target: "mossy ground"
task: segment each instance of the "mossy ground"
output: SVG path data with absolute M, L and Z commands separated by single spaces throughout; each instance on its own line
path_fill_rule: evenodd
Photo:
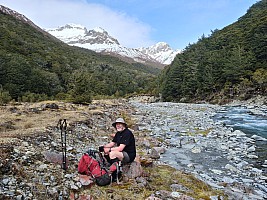
M 222 191 L 216 190 L 211 188 L 210 186 L 196 178 L 191 174 L 180 171 L 166 165 L 157 165 L 159 166 L 148 167 L 144 167 L 144 174 L 146 174 L 147 184 L 143 187 L 137 184 L 135 180 L 129 180 L 121 184 L 113 183 L 110 185 L 102 187 L 94 185 L 90 188 L 85 188 L 80 194 L 84 194 L 89 195 L 95 199 L 120 199 L 135 200 L 144 199 L 148 198 L 151 194 L 155 194 L 156 191 L 167 191 L 171 192 L 173 191 L 170 186 L 173 184 L 177 184 L 180 185 L 181 190 L 173 190 L 176 192 L 192 197 L 196 199 L 210 199 L 211 196 L 224 196 L 224 199 L 226 199 Z

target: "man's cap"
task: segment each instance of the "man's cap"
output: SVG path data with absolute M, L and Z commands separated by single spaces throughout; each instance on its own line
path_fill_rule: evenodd
M 121 123 L 125 125 L 126 128 L 127 126 L 127 125 L 124 120 L 123 118 L 120 118 L 116 119 L 116 120 L 113 124 L 112 122 L 112 126 L 116 128 L 116 123 Z

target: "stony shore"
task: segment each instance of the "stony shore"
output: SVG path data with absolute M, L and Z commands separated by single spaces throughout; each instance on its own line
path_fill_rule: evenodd
M 167 151 L 161 155 L 160 161 L 182 170 L 195 174 L 199 178 L 216 188 L 221 189 L 226 191 L 232 199 L 262 199 L 267 198 L 267 186 L 266 182 L 267 178 L 265 171 L 257 168 L 253 164 L 257 158 L 255 144 L 257 140 L 267 140 L 257 136 L 248 137 L 242 132 L 238 130 L 234 131 L 224 126 L 223 124 L 214 122 L 211 117 L 218 111 L 224 109 L 223 106 L 206 104 L 190 104 L 161 102 L 155 103 L 140 103 L 140 99 L 137 98 L 131 102 L 138 111 L 137 116 L 139 120 L 141 130 L 146 130 L 151 133 L 151 136 L 162 140 L 162 145 Z M 229 106 L 234 106 L 241 105 L 250 108 L 251 112 L 257 114 L 264 114 L 266 110 L 266 99 L 259 98 L 246 102 L 234 102 Z M 267 160 L 261 165 L 266 168 Z
M 259 169 L 253 167 L 247 160 L 255 158 L 255 150 L 252 146 L 257 138 L 248 138 L 242 133 L 237 131 L 233 132 L 220 124 L 214 123 L 210 118 L 221 106 L 202 104 L 147 103 L 151 100 L 134 98 L 129 101 L 124 100 L 97 101 L 87 106 L 74 105 L 59 102 L 21 105 L 13 105 L 1 107 L 2 114 L 0 124 L 1 137 L 0 184 L 0 197 L 6 199 L 80 199 L 84 198 L 97 199 L 91 197 L 105 193 L 109 197 L 120 199 L 114 193 L 115 189 L 107 188 L 90 188 L 88 196 L 79 196 L 84 193 L 88 194 L 85 189 L 91 182 L 82 182 L 77 173 L 77 167 L 78 161 L 83 153 L 90 148 L 95 148 L 111 139 L 109 135 L 115 132 L 110 125 L 117 116 L 124 116 L 135 134 L 140 155 L 139 161 L 145 159 L 147 163 L 166 164 L 173 166 L 182 173 L 191 173 L 216 189 L 224 191 L 232 199 L 262 199 L 266 198 L 267 191 L 265 182 L 267 178 Z M 174 181 L 170 186 L 173 192 L 152 190 L 150 181 L 153 177 L 142 176 L 134 179 L 126 193 L 139 191 L 148 199 L 195 199 L 176 191 L 189 191 Z M 66 118 L 68 123 L 67 146 L 68 169 L 65 173 L 61 168 L 60 163 L 62 159 L 60 131 L 56 125 L 59 118 Z M 149 188 L 150 198 L 142 189 Z M 210 195 L 210 199 L 219 199 L 218 195 Z M 125 186 L 117 189 L 122 191 Z M 137 199 L 134 196 L 128 199 Z

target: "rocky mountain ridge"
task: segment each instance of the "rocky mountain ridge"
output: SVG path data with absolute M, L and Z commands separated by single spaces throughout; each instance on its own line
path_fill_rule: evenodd
M 167 65 L 171 63 L 174 58 L 180 51 L 171 49 L 171 48 L 168 44 L 164 42 L 160 42 L 154 45 L 149 47 L 133 48 L 128 48 L 121 45 L 118 40 L 113 37 L 109 35 L 107 31 L 100 27 L 89 30 L 85 27 L 81 25 L 73 24 L 67 24 L 58 28 L 46 29 L 47 32 L 56 37 L 62 41 L 70 45 L 77 46 L 88 49 L 107 54 L 115 55 L 119 55 L 121 57 L 129 58 L 136 62 L 147 63 L 159 63 L 163 65 Z
M 44 33 L 47 34 L 45 31 L 32 22 L 32 21 L 22 14 L 19 13 L 9 8 L 2 5 L 0 5 L 0 11 L 4 13 L 5 14 L 10 15 L 25 23 L 30 25 L 31 26 Z

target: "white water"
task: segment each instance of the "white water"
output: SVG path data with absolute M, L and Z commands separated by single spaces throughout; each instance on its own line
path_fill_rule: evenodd
M 216 114 L 214 118 L 215 121 L 219 121 L 223 122 L 226 126 L 232 127 L 235 131 L 237 129 L 242 131 L 248 135 L 249 136 L 253 135 L 257 135 L 262 137 L 267 138 L 267 115 L 266 111 L 262 111 L 263 115 L 256 115 L 251 112 L 248 108 L 244 107 L 225 107 L 225 109 Z

